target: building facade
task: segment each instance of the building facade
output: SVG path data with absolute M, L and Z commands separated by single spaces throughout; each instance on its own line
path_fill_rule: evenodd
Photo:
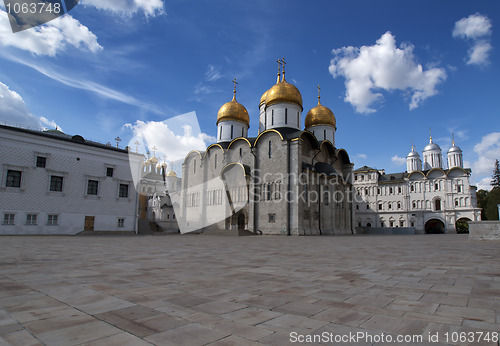
M 321 104 L 318 93 L 318 105 L 307 112 L 304 129 L 301 124 L 303 108 L 302 97 L 298 89 L 286 80 L 284 69 L 279 71 L 276 83 L 262 95 L 259 106 L 259 129 L 257 137 L 248 137 L 249 116 L 245 107 L 236 101 L 236 85 L 232 100 L 221 107 L 217 116 L 217 142 L 211 145 L 204 151 L 192 151 L 186 156 L 182 168 L 182 184 L 179 202 L 178 222 L 182 231 L 245 231 L 261 234 L 308 235 L 351 234 L 353 230 L 352 183 L 351 179 L 353 166 L 346 151 L 337 147 L 335 142 L 336 120 L 332 111 Z
M 90 231 L 136 231 L 138 198 L 130 169 L 139 169 L 144 156 L 110 146 L 86 140 L 80 136 L 71 136 L 56 130 L 44 131 L 35 131 L 0 125 L 0 178 L 0 211 L 2 219 L 0 225 L 0 234 L 62 234 L 73 235 L 85 230 Z
M 405 172 L 386 174 L 384 170 L 380 170 L 365 166 L 354 171 L 354 188 L 356 192 L 355 211 L 355 227 L 373 227 L 382 228 L 413 227 L 416 233 L 456 233 L 457 228 L 466 227 L 466 221 L 478 221 L 481 217 L 481 209 L 477 208 L 476 193 L 476 187 L 470 185 L 469 181 L 471 170 L 463 167 L 463 159 L 461 149 L 453 143 L 447 154 L 447 168 L 444 167 L 441 148 L 430 138 L 429 144 L 423 150 L 423 162 L 413 146 L 411 151 L 407 156 L 407 168 Z

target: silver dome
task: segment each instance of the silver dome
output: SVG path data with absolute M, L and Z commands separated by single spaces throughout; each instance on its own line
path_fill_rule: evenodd
M 436 151 L 441 151 L 441 148 L 435 143 L 432 142 L 430 143 L 429 144 L 425 146 L 423 151 L 425 152 L 426 151 L 433 151 L 438 150 Z
M 415 157 L 418 158 L 420 157 L 418 153 L 417 152 L 413 150 L 413 151 L 410 152 L 407 156 L 407 158 Z
M 454 146 L 451 147 L 448 151 L 448 153 L 454 153 L 452 152 L 462 153 L 462 151 L 459 147 L 454 145 Z

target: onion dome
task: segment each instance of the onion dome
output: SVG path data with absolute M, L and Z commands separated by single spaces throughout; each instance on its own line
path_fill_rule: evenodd
M 305 120 L 305 127 L 308 128 L 312 126 L 319 125 L 327 125 L 331 126 L 336 127 L 336 119 L 333 112 L 327 107 L 321 105 L 320 100 L 320 96 L 318 93 L 318 105 L 311 109 L 307 114 Z M 319 85 L 318 88 L 319 90 Z
M 419 152 L 416 152 L 414 147 L 412 144 L 412 150 L 407 156 L 407 158 L 415 157 L 418 158 L 421 156 L 417 153 Z
M 454 152 L 458 153 L 462 153 L 462 150 L 457 146 L 455 144 L 454 137 L 452 141 L 452 146 L 448 151 L 448 153 L 454 153 Z
M 235 121 L 239 121 L 249 125 L 249 115 L 245 107 L 241 104 L 236 101 L 235 92 L 234 92 L 232 101 L 226 103 L 219 109 L 217 117 L 217 124 L 222 121 L 227 121 L 231 120 Z
M 267 90 L 262 96 L 259 103 L 259 108 L 265 103 L 267 94 L 269 90 Z
M 177 177 L 176 173 L 172 170 L 171 170 L 167 173 L 167 177 Z
M 153 155 L 153 157 L 152 157 L 147 161 L 151 164 L 156 165 L 158 163 L 158 159 Z
M 298 105 L 302 108 L 302 97 L 298 89 L 292 84 L 288 83 L 285 79 L 285 74 L 283 70 L 283 76 L 282 80 L 278 82 L 266 92 L 266 97 L 265 99 L 266 107 L 274 104 L 283 102 L 294 103 Z

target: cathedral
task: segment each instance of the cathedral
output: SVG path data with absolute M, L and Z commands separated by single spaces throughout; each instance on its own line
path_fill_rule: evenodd
M 217 142 L 208 146 L 205 151 L 192 151 L 186 156 L 182 166 L 182 184 L 177 200 L 173 197 L 178 223 L 181 232 L 212 232 L 242 234 L 317 235 L 352 234 L 354 223 L 352 176 L 353 167 L 346 150 L 337 147 L 335 141 L 336 119 L 332 111 L 321 103 L 318 85 L 318 104 L 307 112 L 303 128 L 302 123 L 303 104 L 301 94 L 297 88 L 285 79 L 285 61 L 280 59 L 276 83 L 263 93 L 259 105 L 259 128 L 257 137 L 248 137 L 250 121 L 247 109 L 236 100 L 236 80 L 232 99 L 221 107 L 216 118 Z
M 355 212 L 356 216 L 355 225 L 358 229 L 383 228 L 412 228 L 415 233 L 447 233 L 466 232 L 468 228 L 467 221 L 479 221 L 481 217 L 481 209 L 477 208 L 476 195 L 476 187 L 470 186 L 469 181 L 471 170 L 463 167 L 462 151 L 452 140 L 452 145 L 447 154 L 446 169 L 442 157 L 442 151 L 438 144 L 433 142 L 431 135 L 428 143 L 423 150 L 423 162 L 413 146 L 407 157 L 407 170 L 403 172 L 386 174 L 385 170 L 380 170 L 365 166 L 354 171 L 354 188 L 356 192 Z

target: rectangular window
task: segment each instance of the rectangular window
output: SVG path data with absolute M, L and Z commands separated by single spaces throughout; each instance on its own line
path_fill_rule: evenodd
M 111 167 L 107 167 L 106 170 L 106 176 L 109 177 L 113 177 L 114 169 Z
M 217 169 L 217 154 L 213 155 L 215 156 L 214 163 L 214 169 Z
M 37 156 L 36 161 L 36 167 L 45 168 L 46 166 L 46 157 L 41 156 Z
M 233 138 L 233 125 L 231 125 L 230 136 L 232 140 Z
M 400 220 L 400 227 L 404 227 L 404 220 Z
M 59 176 L 51 176 L 50 187 L 50 191 L 54 191 L 61 192 L 63 187 L 63 177 Z
M 274 125 L 274 110 L 272 110 L 272 114 L 271 125 Z
M 88 180 L 87 193 L 89 195 L 97 195 L 98 193 L 98 183 L 100 183 L 96 180 Z
M 19 188 L 21 184 L 21 179 L 22 173 L 21 171 L 13 170 L 8 170 L 7 173 L 6 183 L 6 187 L 12 187 Z
M 128 198 L 129 192 L 129 185 L 127 184 L 120 184 L 119 189 L 119 197 L 126 198 Z
M 271 158 L 272 146 L 272 142 L 270 141 L 269 141 L 268 145 L 269 143 L 268 157 Z
M 6 225 L 14 225 L 15 215 L 16 214 L 4 214 L 4 219 L 3 224 Z
M 36 225 L 37 219 L 37 214 L 27 214 L 26 223 L 26 225 Z
M 125 220 L 124 218 L 118 218 L 117 227 L 120 228 L 124 228 L 124 224 Z
M 398 187 L 398 192 L 399 194 L 402 193 L 402 188 L 400 187 Z
M 382 204 L 379 204 L 378 207 L 379 210 L 382 210 Z
M 58 215 L 56 214 L 50 214 L 49 216 L 48 214 L 47 221 L 47 225 L 57 225 L 58 223 Z
M 460 192 L 458 193 L 462 192 L 462 188 L 459 184 L 457 187 L 457 192 Z
M 288 117 L 287 112 L 287 108 L 285 108 L 285 124 L 287 124 L 287 115 Z

